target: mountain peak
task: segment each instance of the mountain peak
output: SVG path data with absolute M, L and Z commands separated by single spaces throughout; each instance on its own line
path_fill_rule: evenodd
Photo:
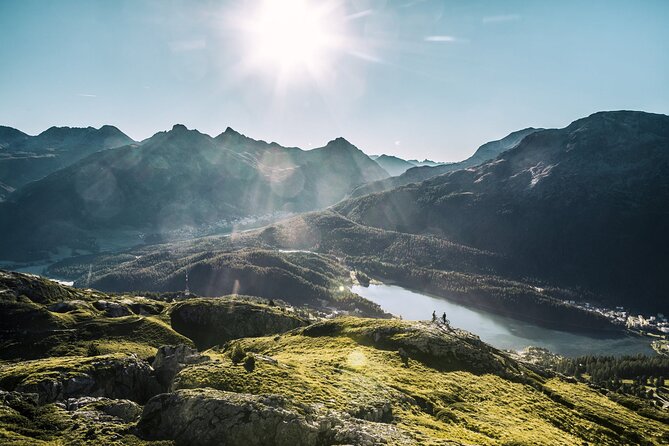
M 219 140 L 223 140 L 236 143 L 245 140 L 251 142 L 256 142 L 251 138 L 250 138 L 228 126 L 223 133 L 219 134 L 215 139 Z
M 99 131 L 112 132 L 122 132 L 116 126 L 110 125 L 103 125 L 98 129 Z
M 354 145 L 344 138 L 342 137 L 338 137 L 328 142 L 325 147 L 332 148 L 344 148 L 348 149 L 352 148 L 357 149 Z
M 594 125 L 595 127 L 608 125 L 639 126 L 653 128 L 658 126 L 665 127 L 669 117 L 668 115 L 631 110 L 617 110 L 613 111 L 600 111 L 583 118 L 577 120 L 571 123 L 567 128 L 574 128 L 586 125 Z
M 223 131 L 223 135 L 233 136 L 241 136 L 241 134 L 232 128 L 228 126 L 224 132 Z
M 183 132 L 188 131 L 188 129 L 185 125 L 181 124 L 175 124 L 172 129 L 173 132 Z

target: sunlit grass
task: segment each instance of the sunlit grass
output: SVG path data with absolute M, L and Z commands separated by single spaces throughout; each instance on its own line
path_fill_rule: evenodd
M 502 444 L 514 441 L 520 444 L 565 444 L 582 445 L 584 441 L 599 444 L 624 444 L 623 433 L 631 438 L 656 438 L 666 431 L 665 426 L 637 415 L 581 384 L 569 384 L 556 379 L 548 381 L 545 391 L 492 374 L 478 375 L 465 370 L 444 373 L 413 359 L 406 368 L 396 351 L 384 350 L 361 344 L 348 336 L 317 336 L 288 335 L 234 341 L 246 350 L 269 356 L 278 363 L 258 359 L 252 373 L 232 363 L 225 352 L 209 351 L 215 362 L 188 368 L 180 373 L 177 385 L 182 388 L 209 387 L 223 390 L 261 394 L 278 393 L 299 402 L 322 405 L 330 409 L 353 412 L 359 407 L 380 405 L 388 401 L 392 407 L 395 423 L 420 444 L 437 444 L 444 439 L 469 444 Z M 570 406 L 572 399 L 579 400 L 574 409 Z M 370 324 L 383 324 L 383 321 L 369 321 Z

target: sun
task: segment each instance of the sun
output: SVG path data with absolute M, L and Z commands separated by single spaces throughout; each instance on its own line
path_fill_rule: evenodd
M 302 73 L 317 71 L 330 61 L 328 60 L 341 44 L 341 40 L 328 16 L 331 11 L 327 1 L 291 0 L 263 0 L 255 11 L 251 11 L 250 17 L 246 22 L 245 30 L 248 46 L 248 59 L 254 67 L 286 75 L 298 75 Z

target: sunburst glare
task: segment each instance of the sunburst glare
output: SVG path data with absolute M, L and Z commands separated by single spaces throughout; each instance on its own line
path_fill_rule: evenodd
M 338 3 L 329 1 L 289 0 L 264 0 L 255 7 L 240 12 L 240 27 L 244 34 L 246 53 L 244 64 L 247 70 L 276 79 L 283 83 L 302 80 L 307 76 L 318 78 L 324 70 L 333 64 L 336 57 L 346 49 L 347 43 L 344 24 L 345 13 Z

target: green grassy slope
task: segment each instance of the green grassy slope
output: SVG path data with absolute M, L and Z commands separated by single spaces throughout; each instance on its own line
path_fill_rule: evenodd
M 486 444 L 497 445 L 669 444 L 669 427 L 628 402 L 623 406 L 595 389 L 537 366 L 519 361 L 479 340 L 476 336 L 435 323 L 349 317 L 325 318 L 301 308 L 246 295 L 209 298 L 169 295 L 150 298 L 75 289 L 31 276 L 0 271 L 0 301 L 3 311 L 0 356 L 0 444 L 41 444 L 168 445 L 198 444 L 198 430 L 175 436 L 167 431 L 145 432 L 165 411 L 180 416 L 179 425 L 189 425 L 191 416 L 207 416 L 247 404 L 245 413 L 254 414 L 255 407 L 301 421 L 303 428 L 329 440 L 324 444 L 352 444 L 351 438 L 366 438 L 367 443 L 445 445 Z M 162 344 L 217 345 L 201 354 L 188 348 L 192 359 L 175 362 L 155 349 Z M 240 421 L 269 444 L 284 444 L 270 433 L 253 429 L 258 418 L 252 415 Z M 161 354 L 163 364 L 177 376 L 167 384 L 158 378 L 158 362 L 150 362 Z M 281 395 L 264 401 L 285 401 L 284 409 L 270 408 L 254 400 L 268 394 Z M 202 405 L 196 415 L 183 398 Z M 183 402 L 181 412 L 173 406 L 161 407 L 156 401 L 168 404 Z M 144 404 L 151 405 L 152 418 L 143 418 Z M 336 435 L 326 434 L 337 427 Z

